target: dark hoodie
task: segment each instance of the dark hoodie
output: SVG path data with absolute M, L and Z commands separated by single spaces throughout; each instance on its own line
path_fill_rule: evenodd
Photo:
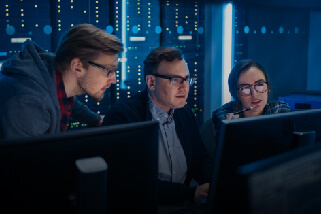
M 28 39 L 24 44 L 22 51 L 4 62 L 2 66 L 2 70 L 0 74 L 0 138 L 14 138 L 59 133 L 60 131 L 60 108 L 57 95 L 56 82 L 56 75 L 54 67 L 54 61 L 55 55 L 44 50 Z M 99 123 L 99 115 L 89 111 L 87 107 L 75 100 L 73 108 L 78 110 L 73 111 L 71 116 L 75 119 L 80 118 L 90 123 L 90 125 Z

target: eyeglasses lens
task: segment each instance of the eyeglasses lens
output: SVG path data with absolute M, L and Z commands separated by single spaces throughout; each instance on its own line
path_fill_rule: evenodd
M 187 86 L 192 86 L 194 84 L 195 80 L 195 78 L 193 77 L 189 77 L 185 79 L 186 78 L 173 77 L 175 78 L 171 78 L 171 84 L 174 86 L 178 87 L 182 84 L 184 84 L 182 83 L 189 85 Z
M 251 93 L 252 88 L 254 88 L 256 92 L 263 93 L 267 91 L 267 83 L 263 82 L 261 82 L 251 86 L 247 86 L 239 88 L 240 92 L 244 95 L 250 95 Z

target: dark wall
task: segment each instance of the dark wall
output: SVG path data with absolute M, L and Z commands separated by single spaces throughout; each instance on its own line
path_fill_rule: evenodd
M 20 51 L 23 41 L 19 43 L 12 43 L 10 39 L 29 38 L 48 51 L 55 52 L 60 38 L 71 26 L 82 23 L 89 23 L 116 35 L 125 43 L 125 52 L 120 55 L 119 67 L 116 71 L 117 83 L 107 90 L 104 99 L 98 102 L 85 95 L 78 96 L 79 100 L 85 103 L 91 110 L 100 114 L 105 114 L 112 104 L 118 100 L 130 98 L 135 93 L 145 88 L 145 81 L 143 75 L 143 61 L 151 50 L 159 46 L 174 46 L 181 49 L 186 59 L 191 74 L 198 77 L 197 82 L 191 87 L 187 104 L 194 112 L 201 124 L 203 119 L 204 97 L 203 85 L 204 63 L 204 3 L 197 1 L 173 0 L 169 1 L 163 0 L 83 0 L 79 1 L 49 0 L 35 0 L 23 1 L 1 0 L 0 5 L 0 68 L 3 61 Z M 85 124 L 79 124 L 75 122 L 73 127 L 85 126 Z
M 239 19 L 243 20 L 241 25 L 237 26 L 236 37 L 236 41 L 241 44 L 243 55 L 239 55 L 235 58 L 238 60 L 245 58 L 251 58 L 260 62 L 265 67 L 271 78 L 272 96 L 273 99 L 278 99 L 279 96 L 288 96 L 292 91 L 307 90 L 307 74 L 309 35 L 309 11 L 305 9 L 289 8 L 285 9 L 276 7 L 245 7 L 242 5 L 238 7 Z

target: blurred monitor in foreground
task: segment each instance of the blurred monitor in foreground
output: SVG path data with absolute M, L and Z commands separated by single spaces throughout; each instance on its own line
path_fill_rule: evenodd
M 243 213 L 256 214 L 260 213 L 269 214 L 285 214 L 289 213 L 294 214 L 317 214 L 321 213 L 321 145 L 318 144 L 314 146 L 301 148 L 272 157 L 268 158 L 239 167 L 238 172 L 244 187 L 242 197 L 246 211 Z
M 237 177 L 237 167 L 262 159 L 269 157 L 300 147 L 308 145 L 312 145 L 321 140 L 321 109 L 298 111 L 286 113 L 243 118 L 232 120 L 224 120 L 222 126 L 215 156 L 214 169 L 207 202 L 207 213 L 213 213 L 217 214 L 222 213 L 239 212 L 243 207 L 240 192 L 242 185 Z
M 77 170 L 75 160 L 100 156 L 108 163 L 107 178 L 107 213 L 157 213 L 157 205 L 158 141 L 159 122 L 144 122 L 84 129 L 71 131 L 57 135 L 25 138 L 17 140 L 5 140 L 0 142 L 0 168 L 1 172 L 0 181 L 0 213 L 8 209 L 12 213 L 48 213 L 77 213 Z

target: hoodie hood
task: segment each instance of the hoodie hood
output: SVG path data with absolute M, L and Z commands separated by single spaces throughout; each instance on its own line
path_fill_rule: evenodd
M 16 75 L 24 76 L 35 81 L 42 87 L 48 91 L 52 88 L 56 81 L 52 81 L 55 77 L 54 60 L 55 55 L 44 50 L 35 43 L 28 39 L 23 45 L 22 51 L 4 62 L 2 66 L 2 74 L 7 76 Z
M 2 68 L 1 74 L 10 77 L 21 78 L 25 78 L 34 81 L 41 87 L 50 94 L 52 98 L 56 98 L 55 104 L 59 106 L 58 104 L 56 88 L 56 77 L 54 65 L 54 61 L 55 55 L 42 49 L 42 48 L 35 43 L 30 40 L 26 40 L 24 44 L 21 52 L 13 56 L 7 60 L 3 63 Z

